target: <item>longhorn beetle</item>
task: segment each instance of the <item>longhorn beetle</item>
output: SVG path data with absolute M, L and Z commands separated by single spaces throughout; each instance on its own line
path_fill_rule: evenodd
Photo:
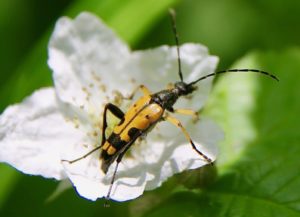
M 171 9 L 169 11 L 172 23 L 172 28 L 175 38 L 177 52 L 178 72 L 180 80 L 173 85 L 173 87 L 152 94 L 144 85 L 140 85 L 132 94 L 130 98 L 132 98 L 136 91 L 140 89 L 144 95 L 131 105 L 125 114 L 122 110 L 113 104 L 109 103 L 105 105 L 103 117 L 102 140 L 101 145 L 95 148 L 81 157 L 70 161 L 62 160 L 69 163 L 73 163 L 86 157 L 95 151 L 101 149 L 100 159 L 102 164 L 101 168 L 104 173 L 106 173 L 113 162 L 116 161 L 116 165 L 114 171 L 106 198 L 105 206 L 108 206 L 107 202 L 110 198 L 111 191 L 116 177 L 118 166 L 124 155 L 135 141 L 144 134 L 148 133 L 159 121 L 168 121 L 172 124 L 181 129 L 181 130 L 193 149 L 208 163 L 211 164 L 212 160 L 195 147 L 196 146 L 186 130 L 182 125 L 180 121 L 166 113 L 167 112 L 196 116 L 198 114 L 195 111 L 187 109 L 174 109 L 173 106 L 180 97 L 189 95 L 196 90 L 196 84 L 200 81 L 212 76 L 229 72 L 253 72 L 265 75 L 279 81 L 277 77 L 267 72 L 255 69 L 232 69 L 211 73 L 197 79 L 189 83 L 184 82 L 181 67 L 181 62 L 178 36 L 176 26 L 175 11 Z M 113 128 L 113 132 L 106 139 L 107 119 L 107 112 L 108 110 L 121 121 Z

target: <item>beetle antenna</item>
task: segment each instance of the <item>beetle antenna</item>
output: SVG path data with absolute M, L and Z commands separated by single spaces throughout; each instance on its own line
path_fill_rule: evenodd
M 169 12 L 171 19 L 172 24 L 172 28 L 175 38 L 177 53 L 178 68 L 179 78 L 180 76 L 180 81 L 183 82 L 183 77 L 181 67 L 180 51 L 179 46 L 179 37 L 177 32 L 176 21 L 176 13 L 174 9 L 171 8 L 170 7 Z
M 280 80 L 274 75 L 268 72 L 263 71 L 255 69 L 228 69 L 230 70 L 225 70 L 212 73 L 199 78 L 199 79 L 196 80 L 188 84 L 190 86 L 192 86 L 198 82 L 212 76 L 217 76 L 215 75 L 231 72 L 253 72 L 263 74 L 270 77 L 275 80 L 278 81 Z

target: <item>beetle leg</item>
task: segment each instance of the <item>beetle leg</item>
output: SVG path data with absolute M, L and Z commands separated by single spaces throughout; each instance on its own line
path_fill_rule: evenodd
M 191 109 L 174 109 L 173 112 L 179 114 L 185 115 L 189 115 L 193 116 L 193 120 L 196 121 L 200 120 L 199 119 L 199 113 Z
M 204 159 L 210 164 L 212 164 L 212 160 L 207 156 L 197 149 L 195 145 L 187 131 L 182 125 L 180 121 L 175 118 L 168 115 L 167 116 L 163 118 L 168 121 L 174 125 L 181 129 L 186 138 L 189 142 L 194 150 Z
M 123 98 L 130 100 L 132 100 L 135 95 L 139 89 L 140 90 L 141 90 L 143 94 L 147 96 L 151 95 L 151 93 L 149 89 L 145 86 L 144 85 L 141 85 L 137 86 L 129 96 Z
M 103 116 L 102 139 L 100 148 L 105 143 L 106 139 L 106 137 L 105 133 L 107 126 L 107 110 L 108 110 L 114 115 L 121 120 L 124 118 L 124 113 L 118 107 L 111 103 L 107 103 L 105 106 Z
M 110 196 L 112 189 L 116 176 L 119 164 L 121 161 L 124 155 L 131 146 L 134 143 L 129 143 L 127 147 L 119 154 L 116 160 L 116 166 L 111 180 L 108 192 L 105 198 L 106 200 L 105 205 L 104 203 L 104 207 L 109 207 L 108 201 L 110 200 Z
M 103 123 L 102 134 L 102 138 L 101 145 L 97 147 L 96 147 L 87 153 L 80 157 L 73 160 L 60 160 L 63 162 L 67 162 L 71 164 L 85 158 L 102 147 L 106 140 L 105 132 L 107 127 L 107 110 L 111 111 L 113 115 L 115 115 L 117 118 L 122 119 L 124 118 L 124 113 L 116 106 L 110 103 L 109 103 L 105 105 L 103 117 Z
M 64 160 L 64 159 L 60 161 L 63 162 L 67 162 L 71 164 L 85 158 L 94 152 L 101 148 L 101 146 L 99 146 L 95 148 L 90 151 L 82 156 L 73 160 Z

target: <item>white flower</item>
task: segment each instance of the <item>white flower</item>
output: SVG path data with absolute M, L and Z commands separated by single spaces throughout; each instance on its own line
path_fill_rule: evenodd
M 99 150 L 86 158 L 72 164 L 62 162 L 62 159 L 74 160 L 100 145 L 102 118 L 104 105 L 109 102 L 120 104 L 125 113 L 129 102 L 122 101 L 119 95 L 129 95 L 138 84 L 143 84 L 154 92 L 164 89 L 168 83 L 179 80 L 177 65 L 177 56 L 175 47 L 162 46 L 157 48 L 144 51 L 132 51 L 109 29 L 94 15 L 87 13 L 82 13 L 73 20 L 66 18 L 61 18 L 57 23 L 49 44 L 49 65 L 53 71 L 54 88 L 46 88 L 38 90 L 19 104 L 9 106 L 0 117 L 0 161 L 8 163 L 24 173 L 43 176 L 60 180 L 69 178 L 80 195 L 92 200 L 106 196 L 114 169 L 115 163 L 109 168 L 108 174 L 104 174 L 100 169 Z M 163 122 L 150 132 L 144 141 L 133 145 L 120 164 L 115 183 L 112 190 L 111 198 L 118 201 L 130 200 L 139 196 L 146 190 L 150 190 L 157 187 L 170 176 L 181 171 L 200 167 L 207 164 L 192 148 L 179 129 L 168 123 Z M 214 71 L 218 58 L 209 55 L 207 50 L 203 45 L 186 44 L 180 47 L 182 64 L 185 81 L 189 82 Z M 193 138 L 198 148 L 211 158 L 215 159 L 215 144 L 220 138 L 221 134 L 218 128 L 209 120 L 203 119 L 194 124 L 190 117 L 179 117 Z M 178 108 L 190 108 L 198 110 L 204 105 L 211 87 L 211 79 L 206 79 L 198 85 L 198 89 L 190 99 L 183 98 L 174 106 Z

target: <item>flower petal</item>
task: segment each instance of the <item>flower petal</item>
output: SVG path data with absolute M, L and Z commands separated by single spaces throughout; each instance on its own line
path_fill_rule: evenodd
M 75 129 L 72 123 L 66 121 L 60 112 L 56 99 L 55 93 L 53 88 L 46 88 L 37 91 L 27 98 L 20 104 L 9 106 L 0 117 L 0 161 L 8 163 L 25 173 L 36 175 L 41 175 L 45 177 L 59 179 L 67 178 L 61 163 L 61 154 L 66 147 L 71 146 L 81 141 L 82 133 Z
M 120 84 L 125 87 L 124 78 L 128 75 L 120 73 L 124 62 L 128 58 L 129 52 L 127 45 L 123 43 L 120 39 L 116 37 L 112 30 L 107 27 L 95 16 L 86 12 L 82 13 L 73 20 L 65 17 L 60 19 L 57 23 L 53 34 L 49 43 L 49 56 L 48 65 L 52 68 L 55 85 L 56 90 L 61 101 L 79 107 L 90 107 L 86 110 L 98 111 L 102 106 L 106 98 L 110 99 L 112 90 L 120 89 Z
M 131 147 L 130 156 L 126 154 L 119 166 L 116 179 L 111 194 L 111 199 L 118 201 L 124 201 L 136 198 L 143 194 L 144 190 L 150 190 L 160 186 L 168 178 L 176 173 L 181 172 L 185 170 L 198 168 L 207 164 L 205 160 L 195 152 L 182 134 L 172 140 L 157 138 L 156 134 L 149 133 L 145 143 L 135 144 Z M 107 175 L 100 170 L 100 162 L 98 159 L 99 153 L 94 153 L 94 155 L 73 164 L 65 164 L 66 170 L 70 178 L 79 194 L 84 197 L 91 200 L 95 200 L 106 196 L 108 191 L 116 163 L 112 164 Z M 213 160 L 216 160 L 216 143 L 222 138 L 223 134 L 220 129 L 211 121 L 207 119 L 203 119 L 196 125 L 190 122 L 193 126 L 191 134 L 198 149 Z M 174 130 L 178 135 L 178 129 L 171 126 L 169 130 Z M 170 127 L 166 125 L 162 129 Z
M 151 190 L 161 185 L 161 183 L 171 176 L 182 171 L 201 167 L 207 164 L 207 161 L 202 158 L 192 147 L 190 143 L 186 139 L 181 131 L 168 123 L 160 123 L 159 129 L 162 133 L 159 137 L 156 133 L 149 133 L 145 142 L 141 145 L 132 147 L 131 154 L 136 159 L 136 163 L 141 165 L 140 170 L 144 171 L 147 174 L 145 190 Z M 198 150 L 213 160 L 216 160 L 217 150 L 216 144 L 223 138 L 223 133 L 219 127 L 215 123 L 208 119 L 201 119 L 196 125 L 190 120 L 187 125 L 188 131 Z M 178 135 L 174 137 L 165 137 L 163 132 L 169 131 L 173 131 Z M 127 164 L 126 159 L 124 159 L 124 164 Z
M 88 13 L 81 13 L 74 21 L 67 18 L 61 18 L 58 22 L 49 44 L 49 66 L 53 69 L 55 85 L 59 96 L 62 101 L 73 104 L 77 107 L 88 106 L 93 106 L 94 111 L 102 105 L 104 100 L 111 101 L 113 96 L 112 93 L 116 91 L 120 92 L 124 95 L 130 94 L 134 88 L 140 84 L 144 84 L 149 87 L 152 91 L 157 91 L 165 88 L 168 83 L 178 81 L 179 79 L 178 72 L 176 47 L 163 46 L 155 49 L 151 49 L 144 51 L 138 51 L 131 53 L 126 45 L 108 28 L 96 17 Z M 185 81 L 189 82 L 204 75 L 213 72 L 219 58 L 214 56 L 210 56 L 206 47 L 195 44 L 187 44 L 180 47 L 183 75 Z M 195 97 L 193 108 L 198 109 L 202 106 L 210 90 L 211 77 L 200 84 L 198 93 Z M 186 105 L 185 99 L 180 104 Z
M 74 164 L 65 164 L 66 171 L 77 191 L 80 195 L 86 198 L 94 201 L 98 198 L 106 197 L 109 189 L 116 163 L 112 164 L 107 174 L 104 174 L 100 169 L 100 162 L 96 157 L 91 157 L 91 158 L 83 160 Z M 117 201 L 124 201 L 136 198 L 141 195 L 144 191 L 146 183 L 147 171 L 143 171 L 142 164 L 137 167 L 133 167 L 126 165 L 121 161 L 119 168 L 116 179 L 111 192 L 110 198 Z
M 135 144 L 131 147 L 129 156 L 126 154 L 119 166 L 116 179 L 111 194 L 111 199 L 119 201 L 124 201 L 136 198 L 143 194 L 144 190 L 150 190 L 160 186 L 168 178 L 176 173 L 181 172 L 185 170 L 198 168 L 207 164 L 205 160 L 195 152 L 184 136 L 179 130 L 167 123 L 162 123 L 162 132 L 167 129 L 172 130 L 179 135 L 175 138 L 158 138 L 155 133 L 150 132 L 146 140 L 140 144 Z M 88 199 L 93 200 L 106 196 L 109 188 L 111 179 L 116 165 L 116 163 L 112 164 L 107 174 L 103 174 L 100 170 L 100 163 L 97 157 L 100 153 L 96 153 L 94 156 L 80 161 L 73 165 L 65 164 L 68 174 L 80 195 Z M 187 127 L 191 129 L 190 133 L 198 149 L 213 160 L 216 160 L 216 143 L 223 138 L 223 134 L 219 127 L 208 119 L 202 119 L 199 123 L 195 124 L 190 121 Z
M 129 75 L 133 76 L 136 81 L 147 86 L 151 91 L 156 92 L 166 88 L 169 83 L 174 83 L 180 80 L 178 73 L 177 53 L 176 47 L 162 46 L 160 47 L 143 51 L 134 51 L 127 66 L 124 70 Z M 204 45 L 188 43 L 190 44 L 185 44 L 180 47 L 182 70 L 184 81 L 188 83 L 195 80 L 200 77 L 213 72 L 215 70 L 218 60 L 216 56 L 210 56 L 207 49 Z M 190 108 L 198 110 L 204 105 L 210 91 L 212 82 L 212 78 L 204 79 L 198 86 L 198 90 L 193 95 L 193 100 L 187 100 L 183 98 L 178 101 L 175 106 L 179 108 Z

